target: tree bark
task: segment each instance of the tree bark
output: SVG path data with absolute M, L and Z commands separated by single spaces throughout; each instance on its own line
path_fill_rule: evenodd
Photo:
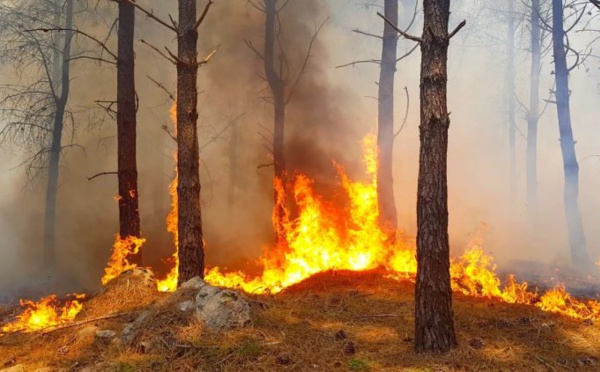
M 45 224 L 44 233 L 44 266 L 46 270 L 50 270 L 54 269 L 56 263 L 55 248 L 55 234 L 57 201 L 60 158 L 62 147 L 62 134 L 64 118 L 70 90 L 70 73 L 71 41 L 73 32 L 69 31 L 65 31 L 64 44 L 60 61 L 61 67 L 61 75 L 60 94 L 55 90 L 57 96 L 54 97 L 56 110 L 55 112 L 48 166 L 49 172 L 46 194 Z M 67 0 L 65 14 L 65 29 L 73 29 L 73 0 Z
M 196 276 L 204 277 L 204 257 L 200 199 L 199 160 L 199 150 L 197 128 L 198 113 L 197 108 L 197 77 L 198 67 L 197 52 L 198 32 L 195 26 L 196 20 L 196 0 L 179 0 L 178 50 L 177 73 L 177 141 L 178 145 L 177 160 L 178 182 L 177 190 L 178 206 L 178 227 L 179 267 L 178 286 Z
M 532 54 L 530 78 L 530 99 L 529 108 L 527 116 L 527 152 L 526 156 L 527 182 L 527 203 L 530 214 L 535 218 L 537 210 L 537 144 L 539 113 L 539 97 L 540 81 L 541 59 L 541 33 L 540 12 L 541 14 L 540 0 L 532 0 L 531 13 L 531 52 Z
M 394 243 L 397 225 L 397 212 L 395 202 L 393 184 L 393 152 L 394 130 L 394 80 L 396 69 L 398 35 L 394 29 L 386 22 L 384 22 L 384 29 L 378 100 L 378 157 L 377 184 L 379 215 L 380 225 L 388 232 L 389 240 Z M 398 0 L 385 0 L 384 9 L 386 18 L 395 24 L 398 24 Z
M 136 128 L 137 124 L 136 115 L 134 43 L 135 17 L 135 7 L 126 1 L 119 0 L 119 9 L 118 50 L 117 79 L 117 87 L 118 171 L 119 213 L 120 237 L 125 238 L 130 236 L 141 237 L 138 196 L 138 180 L 136 150 Z M 141 251 L 136 255 L 129 258 L 130 262 L 141 264 L 142 256 Z
M 591 265 L 587 250 L 586 239 L 578 203 L 579 179 L 579 167 L 576 155 L 574 138 L 572 128 L 570 110 L 569 73 L 566 58 L 566 50 L 564 42 L 565 34 L 564 27 L 563 0 L 553 0 L 552 4 L 553 18 L 553 27 L 552 32 L 556 87 L 556 97 L 561 149 L 562 153 L 565 178 L 564 193 L 564 204 L 566 216 L 572 264 L 579 268 L 585 268 Z
M 516 200 L 517 179 L 516 181 L 516 110 L 515 87 L 515 0 L 509 0 L 507 14 L 508 18 L 507 27 L 507 58 L 508 56 L 506 75 L 507 83 L 506 90 L 508 110 L 509 132 L 509 185 L 510 199 L 513 204 Z
M 275 178 L 281 180 L 282 185 L 286 187 L 286 164 L 284 150 L 285 105 L 286 106 L 285 98 L 284 83 L 276 71 L 275 62 L 275 49 L 277 8 L 277 0 L 264 0 L 266 17 L 265 30 L 264 65 L 265 75 L 273 97 L 274 113 L 273 157 L 274 173 Z M 274 205 L 273 218 L 277 221 L 283 221 L 285 214 L 285 203 L 278 202 L 278 194 L 275 189 L 274 196 Z M 275 231 L 277 241 L 281 241 L 283 232 Z M 276 226 L 281 226 L 281 223 L 277 223 Z
M 449 268 L 447 168 L 448 133 L 450 121 L 447 109 L 447 57 L 449 41 L 448 26 L 450 0 L 424 0 L 424 26 L 421 47 L 422 52 L 420 98 L 421 99 L 420 148 L 420 165 L 418 183 L 417 210 L 417 261 L 418 261 L 415 298 L 415 352 L 445 352 L 456 346 L 452 306 L 452 297 Z

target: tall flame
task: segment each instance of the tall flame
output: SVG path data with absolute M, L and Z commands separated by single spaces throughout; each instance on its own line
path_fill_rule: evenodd
M 125 238 L 121 238 L 119 234 L 117 234 L 110 259 L 108 265 L 105 269 L 105 273 L 101 280 L 102 284 L 105 285 L 125 271 L 135 269 L 137 265 L 129 262 L 128 257 L 137 254 L 146 240 L 144 239 L 133 236 L 129 236 Z
M 357 271 L 371 269 L 383 265 L 392 254 L 391 246 L 385 244 L 386 236 L 378 224 L 377 189 L 376 181 L 377 161 L 376 139 L 374 135 L 369 135 L 363 140 L 364 160 L 367 170 L 368 181 L 364 182 L 353 181 L 345 173 L 341 166 L 336 165 L 343 189 L 348 200 L 348 207 L 343 210 L 324 200 L 314 192 L 313 181 L 304 174 L 296 174 L 293 179 L 293 195 L 297 210 L 297 217 L 291 221 L 282 221 L 283 227 L 276 226 L 276 230 L 283 232 L 284 239 L 279 241 L 276 247 L 264 251 L 260 261 L 263 271 L 259 277 L 251 278 L 242 272 L 223 273 L 220 268 L 214 268 L 207 273 L 206 280 L 214 284 L 232 287 L 239 287 L 249 292 L 262 293 L 267 292 L 276 293 L 319 272 L 335 269 Z M 275 187 L 278 193 L 284 192 L 284 188 L 280 180 L 275 179 Z
M 8 324 L 2 328 L 2 332 L 6 333 L 13 332 L 32 332 L 64 324 L 73 321 L 82 308 L 82 304 L 80 301 L 84 299 L 86 295 L 80 294 L 73 294 L 73 299 L 67 300 L 63 306 L 54 294 L 35 302 L 28 300 L 20 300 L 21 306 L 25 308 L 24 312 L 13 322 Z
M 179 260 L 178 253 L 178 200 L 177 191 L 178 183 L 177 160 L 177 152 L 176 150 L 173 157 L 175 165 L 174 168 L 175 176 L 169 186 L 169 192 L 171 199 L 171 209 L 166 219 L 167 227 L 167 231 L 173 235 L 173 240 L 175 251 L 171 258 L 174 264 L 171 270 L 165 279 L 157 280 L 157 287 L 160 292 L 172 292 L 177 288 Z M 176 134 L 177 128 L 177 103 L 174 102 L 170 110 L 170 114 Z

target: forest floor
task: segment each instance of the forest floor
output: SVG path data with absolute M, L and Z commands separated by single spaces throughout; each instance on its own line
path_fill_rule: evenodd
M 60 329 L 33 333 L 17 333 L 0 336 L 0 369 L 11 367 L 16 371 L 308 371 L 527 371 L 600 371 L 600 324 L 547 313 L 532 306 L 506 304 L 497 300 L 454 295 L 455 325 L 459 347 L 445 355 L 421 355 L 413 352 L 414 319 L 413 314 L 414 284 L 385 278 L 379 271 L 362 273 L 332 272 L 319 274 L 276 295 L 251 295 L 253 321 L 249 327 L 219 334 L 208 332 L 190 316 L 178 310 L 177 305 L 194 294 L 189 290 L 181 290 L 171 294 L 161 294 L 144 289 L 129 280 L 122 280 L 87 302 L 75 325 Z M 124 345 L 120 336 L 126 325 L 134 321 L 142 311 L 149 316 L 134 341 Z M 97 337 L 98 330 L 114 330 L 113 337 Z M 108 315 L 115 316 L 107 319 L 96 319 Z

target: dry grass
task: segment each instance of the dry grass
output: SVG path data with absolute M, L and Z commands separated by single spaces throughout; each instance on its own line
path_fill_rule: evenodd
M 0 364 L 24 364 L 27 370 L 48 366 L 54 369 L 124 371 L 367 371 L 529 371 L 600 370 L 600 326 L 542 312 L 534 307 L 506 304 L 493 300 L 455 295 L 454 306 L 459 347 L 446 355 L 419 355 L 412 352 L 413 318 L 413 284 L 384 279 L 378 272 L 356 273 L 338 272 L 320 274 L 278 295 L 252 296 L 254 321 L 251 327 L 222 334 L 208 333 L 193 318 L 179 311 L 176 305 L 194 296 L 191 291 L 181 291 L 172 295 L 144 294 L 133 301 L 133 294 L 123 295 L 124 288 L 119 286 L 89 301 L 83 319 L 115 312 L 132 311 L 132 315 L 97 321 L 94 325 L 100 329 L 110 329 L 120 333 L 126 324 L 135 320 L 139 311 L 147 311 L 147 316 L 140 324 L 140 332 L 130 344 L 124 345 L 117 339 L 103 341 L 95 337 L 95 328 L 89 325 L 69 328 L 45 334 L 12 334 L 0 338 Z

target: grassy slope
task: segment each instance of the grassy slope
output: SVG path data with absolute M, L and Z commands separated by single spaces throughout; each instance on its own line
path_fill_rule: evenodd
M 413 317 L 413 285 L 383 278 L 379 273 L 354 273 L 338 272 L 321 274 L 275 296 L 253 296 L 254 324 L 250 327 L 220 335 L 203 332 L 202 326 L 182 315 L 173 307 L 191 294 L 183 292 L 172 295 L 161 295 L 138 289 L 135 285 L 123 285 L 95 298 L 88 303 L 81 319 L 97 317 L 111 312 L 136 311 L 152 308 L 151 314 L 141 334 L 131 347 L 121 345 L 118 340 L 104 341 L 94 337 L 94 328 L 89 324 L 43 334 L 16 334 L 0 337 L 0 367 L 14 363 L 24 365 L 26 371 L 48 366 L 52 369 L 126 371 L 146 370 L 159 371 L 217 370 L 232 371 L 333 371 L 337 370 L 408 371 L 488 370 L 495 371 L 600 370 L 600 325 L 588 325 L 581 321 L 542 312 L 534 307 L 506 304 L 493 300 L 455 295 L 454 302 L 457 335 L 460 347 L 448 354 L 439 356 L 417 355 L 412 351 Z M 101 329 L 122 330 L 126 323 L 136 318 L 134 313 L 117 318 L 102 320 L 93 323 Z

